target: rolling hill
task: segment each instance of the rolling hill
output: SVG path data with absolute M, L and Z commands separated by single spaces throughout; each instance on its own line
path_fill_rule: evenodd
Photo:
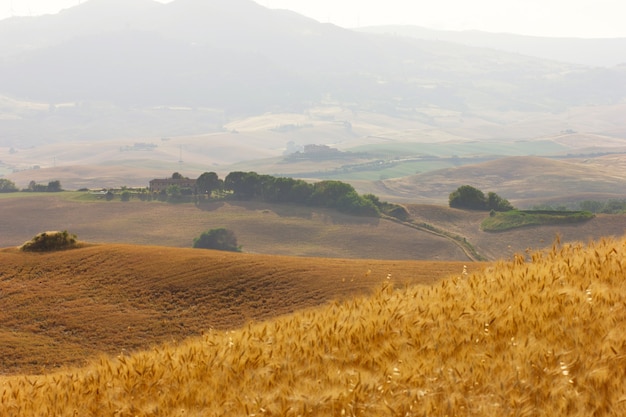
M 388 280 L 397 284 L 429 284 L 445 276 L 462 273 L 463 262 L 432 262 L 330 259 L 242 254 L 205 250 L 114 244 L 86 245 L 80 248 L 52 253 L 25 253 L 15 249 L 0 249 L 0 295 L 3 307 L 0 313 L 0 374 L 50 372 L 61 366 L 79 365 L 102 354 L 112 355 L 150 348 L 155 345 L 200 335 L 202 331 L 235 329 L 251 321 L 265 320 L 329 302 L 371 292 L 380 283 Z M 469 271 L 478 271 L 483 264 L 469 264 Z
M 469 184 L 482 190 L 495 192 L 521 207 L 529 207 L 540 202 L 561 201 L 578 201 L 588 199 L 606 200 L 623 198 L 626 193 L 626 178 L 623 168 L 624 160 L 623 155 L 607 155 L 594 157 L 570 158 L 561 160 L 529 156 L 499 158 L 485 162 L 432 171 L 407 177 L 385 180 L 378 183 L 379 191 L 374 188 L 373 192 L 390 199 L 397 198 L 405 201 L 418 200 L 442 204 L 447 204 L 449 194 L 461 185 Z
M 554 244 L 551 250 L 534 254 L 530 263 L 518 258 L 514 262 L 498 263 L 476 273 L 458 274 L 430 285 L 409 286 L 397 291 L 388 282 L 373 293 L 225 331 L 209 330 L 201 337 L 159 345 L 141 352 L 117 351 L 117 357 L 104 356 L 81 367 L 38 375 L 0 376 L 0 415 L 8 415 L 249 415 L 332 415 L 451 416 L 456 415 L 613 416 L 626 414 L 626 312 L 623 301 L 626 296 L 623 275 L 626 241 L 605 239 L 587 246 Z M 123 286 L 133 281 L 103 276 L 99 268 L 96 277 L 113 285 L 112 298 L 122 292 L 132 306 L 137 300 Z M 120 246 L 107 249 L 116 255 L 128 253 L 129 273 L 134 269 L 142 252 Z M 93 247 L 70 251 L 92 260 L 102 248 Z M 61 306 L 86 304 L 82 299 L 69 300 L 71 293 L 60 292 Z M 197 267 L 190 250 L 169 252 Z M 81 274 L 65 276 L 65 283 L 81 284 Z M 124 320 L 123 333 L 134 335 L 134 327 Z M 67 254 L 48 254 L 31 260 L 60 257 Z M 12 281 L 32 281 L 32 273 Z M 298 287 L 297 280 L 289 279 L 287 286 Z M 32 272 L 46 266 L 33 264 Z M 115 339 L 122 332 L 109 330 Z M 172 265 L 157 257 L 161 266 Z M 17 255 L 0 251 L 0 257 Z M 135 315 L 123 310 L 131 321 Z M 200 309 L 211 301 L 201 300 Z M 168 291 L 182 284 L 177 281 Z
M 267 204 L 256 202 L 217 202 L 197 207 L 192 204 L 172 204 L 155 202 L 85 201 L 80 199 L 85 193 L 70 193 L 63 195 L 41 194 L 0 198 L 0 205 L 3 215 L 0 219 L 0 247 L 18 246 L 36 234 L 48 230 L 66 230 L 78 235 L 79 239 L 94 243 L 123 243 L 187 248 L 191 247 L 193 239 L 205 231 L 214 228 L 225 227 L 233 231 L 244 251 L 249 253 L 336 258 L 427 260 L 466 261 L 468 256 L 453 242 L 446 238 L 410 228 L 385 219 L 351 216 L 327 209 L 315 209 L 299 206 Z
M 16 247 L 40 232 L 48 230 L 67 230 L 78 235 L 79 239 L 93 243 L 119 243 L 168 247 L 190 248 L 193 239 L 208 229 L 223 227 L 233 230 L 246 253 L 306 257 L 405 260 L 429 260 L 470 262 L 472 250 L 485 260 L 511 259 L 516 254 L 546 247 L 559 235 L 564 242 L 587 241 L 608 236 L 619 237 L 624 232 L 625 214 L 599 214 L 588 222 L 566 225 L 548 225 L 515 229 L 500 233 L 489 233 L 481 230 L 481 223 L 489 213 L 454 209 L 443 205 L 405 204 L 411 216 L 408 223 L 404 224 L 385 219 L 349 216 L 332 210 L 286 205 L 236 201 L 211 203 L 198 208 L 191 204 L 176 204 L 134 201 L 93 201 L 94 197 L 84 193 L 69 192 L 58 194 L 24 193 L 0 196 L 0 210 L 5 214 L 0 220 L 0 247 Z

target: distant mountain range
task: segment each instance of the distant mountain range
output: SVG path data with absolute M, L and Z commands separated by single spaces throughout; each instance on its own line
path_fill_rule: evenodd
M 548 60 L 496 49 L 488 42 L 470 47 L 446 38 L 448 33 L 434 34 L 427 39 L 359 32 L 321 23 L 289 11 L 268 9 L 250 0 L 176 0 L 165 5 L 150 0 L 90 0 L 55 15 L 10 18 L 0 21 L 0 96 L 48 104 L 51 110 L 67 103 L 81 104 L 80 112 L 72 115 L 74 121 L 93 120 L 100 110 L 87 115 L 90 106 L 111 103 L 116 109 L 129 109 L 174 106 L 218 110 L 224 118 L 278 111 L 299 112 L 321 103 L 338 103 L 354 110 L 381 113 L 396 117 L 413 118 L 420 107 L 434 107 L 462 112 L 500 111 L 562 111 L 570 106 L 613 104 L 626 98 L 626 65 L 608 68 L 584 66 L 558 61 L 558 57 Z M 50 126 L 66 123 L 58 117 L 47 125 L 38 125 L 33 115 L 4 103 L 0 129 L 16 137 L 52 136 Z M 602 48 L 612 49 L 615 45 L 608 40 Z M 616 57 L 626 49 L 620 47 L 615 51 Z M 133 129 L 141 134 L 142 126 Z M 18 124 L 29 117 L 28 123 Z
M 474 30 L 464 31 L 452 31 L 434 30 L 416 26 L 396 25 L 385 25 L 359 28 L 359 32 L 409 37 L 426 40 L 444 41 L 473 47 L 486 48 L 535 57 L 548 60 L 570 63 L 592 67 L 612 67 L 620 65 L 626 65 L 626 38 L 608 38 L 596 39 L 574 38 L 559 38 L 528 36 L 504 33 L 492 33 Z

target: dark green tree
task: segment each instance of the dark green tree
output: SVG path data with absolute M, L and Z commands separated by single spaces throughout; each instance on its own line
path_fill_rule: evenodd
M 171 178 L 174 179 L 184 179 L 184 178 L 180 173 L 176 172 L 173 173 Z
M 488 192 L 487 199 L 487 209 L 490 210 L 500 211 L 500 212 L 513 210 L 516 208 L 506 199 L 501 197 L 497 194 L 493 192 Z
M 0 178 L 0 193 L 5 193 L 16 192 L 19 190 L 18 189 L 14 183 L 10 180 L 2 178 Z
M 449 206 L 455 208 L 463 208 L 477 210 L 485 210 L 487 207 L 487 201 L 484 193 L 480 190 L 469 185 L 463 185 L 449 195 Z
M 250 199 L 261 194 L 262 186 L 261 178 L 265 176 L 260 176 L 255 172 L 246 172 L 236 171 L 228 174 L 224 181 L 224 188 L 227 190 L 232 191 L 235 198 L 244 199 Z
M 198 237 L 193 240 L 193 248 L 211 249 L 227 251 L 233 251 L 240 252 L 241 248 L 238 244 L 234 232 L 224 228 L 217 228 L 204 232 Z
M 317 206 L 332 207 L 336 208 L 338 205 L 339 199 L 349 194 L 355 192 L 355 189 L 349 184 L 334 180 L 328 180 L 326 181 L 322 181 L 314 184 L 313 188 L 313 192 L 309 200 L 310 204 Z
M 347 213 L 362 216 L 371 216 L 376 217 L 380 215 L 380 212 L 372 200 L 359 195 L 356 191 L 351 191 L 346 194 L 338 198 L 335 207 L 337 210 Z
M 313 191 L 313 187 L 305 181 L 286 177 L 279 177 L 272 180 L 266 180 L 265 185 L 266 193 L 265 195 L 268 201 L 279 202 L 283 202 L 303 204 L 308 200 Z
M 62 191 L 61 182 L 58 180 L 53 180 L 55 181 L 50 181 L 47 186 L 47 191 L 50 192 L 58 192 Z
M 28 189 L 25 191 L 38 192 L 47 192 L 49 188 L 45 185 L 37 183 L 33 180 L 29 182 L 29 184 Z
M 478 210 L 484 210 L 507 211 L 515 209 L 510 202 L 493 192 L 489 192 L 487 196 L 480 190 L 474 187 L 467 185 L 465 185 L 460 187 L 455 191 L 449 195 L 449 206 L 455 208 L 460 208 Z
M 222 189 L 223 183 L 215 172 L 205 172 L 197 178 L 196 186 L 197 184 L 197 190 L 199 194 L 206 194 L 210 196 L 213 192 Z

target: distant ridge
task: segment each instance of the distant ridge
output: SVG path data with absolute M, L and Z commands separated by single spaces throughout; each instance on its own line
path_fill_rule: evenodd
M 199 106 L 223 109 L 229 114 L 246 115 L 274 111 L 301 111 L 304 107 L 327 100 L 359 104 L 367 109 L 387 108 L 387 112 L 395 113 L 407 108 L 434 106 L 459 111 L 475 108 L 538 111 L 579 104 L 604 104 L 617 102 L 626 94 L 623 80 L 626 71 L 594 72 L 549 60 L 531 59 L 522 55 L 460 45 L 435 39 L 416 39 L 368 34 L 321 23 L 284 10 L 272 10 L 250 0 L 218 1 L 176 0 L 165 5 L 149 0 L 135 0 L 130 2 L 91 0 L 58 14 L 25 19 L 0 21 L 0 57 L 11 57 L 0 62 L 0 94 L 51 102 L 101 101 L 130 106 Z M 471 82 L 476 73 L 487 83 Z M 492 78 L 502 87 L 493 89 Z
M 469 31 L 450 31 L 429 29 L 417 26 L 401 25 L 382 25 L 359 28 L 360 32 L 387 34 L 412 37 L 420 39 L 451 42 L 474 47 L 489 48 L 545 59 L 565 62 L 594 67 L 611 67 L 626 64 L 626 38 L 602 38 L 594 39 L 559 37 L 547 37 L 529 36 L 505 33 L 493 33 L 473 30 Z
M 603 169 L 601 159 L 587 165 L 578 162 L 531 156 L 516 156 L 502 158 L 486 162 L 433 171 L 408 177 L 383 181 L 387 188 L 399 194 L 427 196 L 446 202 L 449 194 L 459 186 L 469 184 L 486 191 L 493 191 L 518 204 L 524 205 L 526 200 L 574 201 L 592 194 L 598 199 L 622 198 L 626 192 L 625 178 L 608 169 Z

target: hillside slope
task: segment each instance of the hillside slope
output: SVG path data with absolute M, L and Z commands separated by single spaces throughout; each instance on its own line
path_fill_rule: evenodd
M 0 250 L 0 363 L 0 374 L 15 372 L 39 372 L 72 363 L 76 364 L 104 352 L 111 354 L 149 348 L 151 345 L 198 335 L 204 330 L 236 328 L 247 322 L 267 319 L 326 302 L 368 292 L 391 275 L 391 281 L 398 283 L 431 283 L 438 279 L 463 270 L 463 264 L 458 262 L 449 263 L 299 258 L 253 255 L 194 249 L 179 249 L 150 246 L 116 245 L 91 245 L 84 248 L 46 254 L 24 253 L 14 249 Z M 476 270 L 483 266 L 470 263 L 469 268 Z
M 531 156 L 520 156 L 500 158 L 492 161 L 433 171 L 402 178 L 392 179 L 381 182 L 381 195 L 393 195 L 398 198 L 437 202 L 447 204 L 449 194 L 461 185 L 468 184 L 485 191 L 494 191 L 519 206 L 523 207 L 538 201 L 572 201 L 588 199 L 599 199 L 622 198 L 626 191 L 626 176 L 623 171 L 624 158 L 622 154 L 601 157 L 560 160 Z
M 443 206 L 406 204 L 415 224 L 425 223 L 431 225 L 440 230 L 444 230 L 452 234 L 466 238 L 474 247 L 480 255 L 490 260 L 511 259 L 514 255 L 545 248 L 551 244 L 558 236 L 564 242 L 589 241 L 609 237 L 620 238 L 626 231 L 626 214 L 599 214 L 592 219 L 582 223 L 534 226 L 520 228 L 498 233 L 492 233 L 481 230 L 481 223 L 488 216 L 488 212 L 455 209 Z
M 257 202 L 210 203 L 201 210 L 190 204 L 175 204 L 144 202 L 84 202 L 79 199 L 80 193 L 42 194 L 18 193 L 21 195 L 0 197 L 0 210 L 4 215 L 0 220 L 0 247 L 18 246 L 38 233 L 47 230 L 67 230 L 78 235 L 79 239 L 93 243 L 120 243 L 174 247 L 190 247 L 193 238 L 212 228 L 225 227 L 234 231 L 244 251 L 249 253 L 330 258 L 461 261 L 469 263 L 469 258 L 454 239 L 439 236 L 384 219 L 355 217 L 328 210 L 286 205 L 265 204 Z M 587 241 L 607 236 L 622 236 L 626 222 L 626 214 L 599 215 L 586 223 L 523 228 L 500 233 L 486 233 L 479 226 L 489 213 L 454 209 L 442 205 L 406 204 L 415 225 L 425 224 L 471 244 L 479 255 L 489 260 L 510 259 L 514 254 L 547 247 L 559 234 L 563 241 Z
M 223 227 L 233 230 L 244 252 L 296 256 L 351 258 L 449 260 L 467 261 L 467 257 L 458 247 L 445 239 L 421 232 L 378 218 L 351 216 L 332 210 L 282 204 L 267 204 L 256 202 L 219 202 L 203 205 L 201 210 L 192 204 L 174 204 L 154 202 L 87 201 L 81 200 L 81 193 L 53 194 L 37 194 L 21 193 L 15 196 L 0 197 L 0 210 L 4 214 L 0 219 L 0 247 L 17 246 L 38 233 L 48 230 L 67 230 L 78 235 L 79 239 L 94 243 L 126 243 L 144 245 L 150 244 L 177 247 L 191 247 L 193 239 L 208 229 Z
M 201 415 L 295 415 L 488 416 L 618 416 L 626 414 L 626 330 L 626 286 L 623 279 L 626 255 L 626 241 L 604 240 L 589 246 L 556 244 L 549 252 L 534 255 L 532 262 L 499 263 L 481 273 L 452 277 L 431 286 L 414 286 L 397 292 L 386 284 L 374 296 L 357 298 L 226 332 L 213 331 L 177 345 L 164 346 L 128 357 L 104 358 L 84 368 L 42 376 L 1 378 L 0 414 L 5 415 Z

